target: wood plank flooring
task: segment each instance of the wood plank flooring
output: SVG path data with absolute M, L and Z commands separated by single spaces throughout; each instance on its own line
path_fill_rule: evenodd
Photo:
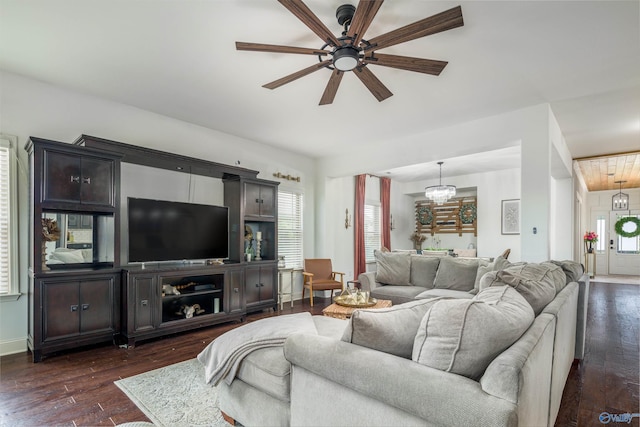
M 110 345 L 96 346 L 45 358 L 41 363 L 33 364 L 28 353 L 0 357 L 0 426 L 111 426 L 127 422 L 147 420 L 144 414 L 112 383 L 117 380 L 195 357 L 213 338 L 241 324 L 230 323 L 174 336 L 139 343 L 135 348 L 125 349 Z M 584 361 L 573 366 L 566 386 L 556 426 L 602 426 L 597 417 L 604 411 L 614 414 L 639 412 L 639 387 L 640 286 L 592 282 L 587 330 L 587 353 Z M 318 314 L 330 303 L 330 299 L 314 298 L 314 308 L 307 302 L 296 301 L 292 309 L 286 303 L 283 311 L 258 313 L 247 316 L 248 322 L 275 315 L 307 311 Z M 636 418 L 629 425 L 638 426 L 640 421 Z

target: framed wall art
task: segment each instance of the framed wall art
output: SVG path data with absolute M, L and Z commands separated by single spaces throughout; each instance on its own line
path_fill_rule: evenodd
M 508 200 L 502 200 L 501 230 L 501 234 L 506 235 L 516 235 L 520 234 L 520 199 L 512 199 Z

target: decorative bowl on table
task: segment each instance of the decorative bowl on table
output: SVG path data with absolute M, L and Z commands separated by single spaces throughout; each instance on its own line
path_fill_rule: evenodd
M 354 308 L 362 308 L 371 307 L 377 304 L 377 299 L 369 297 L 369 299 L 363 295 L 358 295 L 352 294 L 342 295 L 334 297 L 334 303 L 342 306 Z

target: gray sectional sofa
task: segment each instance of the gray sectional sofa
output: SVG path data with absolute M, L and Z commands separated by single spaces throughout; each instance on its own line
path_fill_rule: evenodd
M 554 426 L 565 382 L 574 358 L 582 358 L 589 282 L 578 263 L 565 262 L 516 265 L 498 259 L 493 263 L 476 263 L 484 269 L 471 288 L 425 286 L 400 293 L 400 287 L 421 287 L 411 282 L 411 274 L 422 265 L 410 266 L 415 258 L 409 258 L 410 283 L 382 284 L 388 277 L 368 273 L 360 278 L 363 287 L 369 287 L 373 295 L 388 295 L 376 291 L 394 291 L 393 298 L 407 298 L 386 309 L 355 311 L 350 321 L 314 316 L 318 334 L 293 334 L 286 339 L 283 347 L 272 347 L 255 351 L 245 358 L 235 379 L 229 386 L 223 382 L 217 385 L 221 410 L 244 425 L 345 426 L 431 425 L 448 426 Z M 415 297 L 429 289 L 438 294 L 443 288 L 448 295 Z M 413 299 L 407 296 L 410 291 L 416 292 Z
M 419 255 L 406 252 L 391 252 L 375 251 L 376 265 L 376 271 L 364 273 L 359 276 L 359 281 L 363 290 L 369 291 L 374 298 L 391 300 L 393 304 L 398 304 L 421 298 L 430 298 L 440 296 L 449 296 L 459 298 L 471 298 L 477 293 L 480 280 L 484 274 L 491 270 L 500 270 L 512 264 L 500 255 L 493 262 L 480 258 L 462 258 L 447 256 L 431 256 Z

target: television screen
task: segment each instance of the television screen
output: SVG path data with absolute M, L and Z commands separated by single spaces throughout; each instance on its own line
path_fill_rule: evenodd
M 228 207 L 135 198 L 128 198 L 128 225 L 129 247 L 129 262 L 175 261 L 209 259 L 228 259 Z

